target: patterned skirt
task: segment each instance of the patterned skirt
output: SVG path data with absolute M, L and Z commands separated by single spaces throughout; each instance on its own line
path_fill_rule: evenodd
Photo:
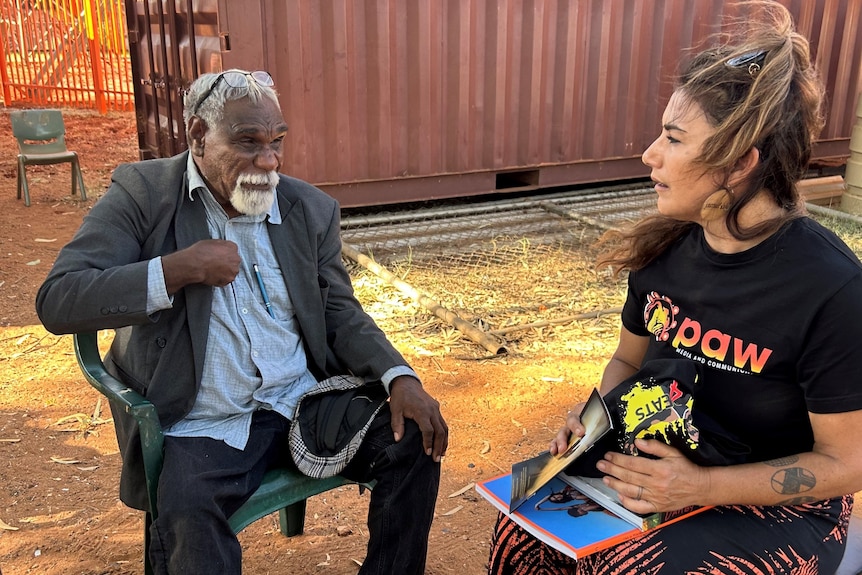
M 853 506 L 853 495 L 794 506 L 723 506 L 708 510 L 689 518 L 645 533 L 633 539 L 576 561 L 537 540 L 501 513 L 494 530 L 489 561 L 489 575 L 780 575 L 833 575 L 840 563 L 846 543 L 847 529 Z

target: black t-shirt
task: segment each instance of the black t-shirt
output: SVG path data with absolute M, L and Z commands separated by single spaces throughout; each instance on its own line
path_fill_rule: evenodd
M 811 450 L 814 440 L 807 412 L 832 413 L 862 409 L 862 265 L 852 251 L 830 231 L 807 217 L 791 221 L 771 237 L 751 249 L 735 254 L 719 254 L 709 247 L 698 225 L 646 267 L 630 274 L 628 294 L 622 317 L 623 325 L 634 334 L 651 337 L 645 360 L 661 357 L 683 357 L 702 363 L 705 372 L 695 396 L 694 410 L 703 410 L 752 449 L 751 460 L 758 461 Z

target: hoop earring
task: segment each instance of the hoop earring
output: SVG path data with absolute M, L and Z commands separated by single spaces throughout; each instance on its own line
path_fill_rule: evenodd
M 733 191 L 729 186 L 718 190 L 706 199 L 701 209 L 700 216 L 703 221 L 712 221 L 726 216 L 734 199 Z

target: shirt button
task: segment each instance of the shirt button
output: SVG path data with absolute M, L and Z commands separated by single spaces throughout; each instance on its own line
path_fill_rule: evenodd
M 259 355 L 257 351 L 253 351 L 252 353 L 253 357 L 258 357 Z
M 241 312 L 244 314 L 247 314 L 248 313 L 248 309 L 246 308 L 242 308 Z

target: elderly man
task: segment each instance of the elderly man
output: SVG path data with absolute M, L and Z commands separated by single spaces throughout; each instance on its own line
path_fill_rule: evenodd
M 359 481 L 377 480 L 370 502 L 368 552 L 360 574 L 422 574 L 439 480 L 439 463 L 447 448 L 448 431 L 437 402 L 423 389 L 416 375 L 357 302 L 341 258 L 339 207 L 335 201 L 310 184 L 280 174 L 286 126 L 269 73 L 231 70 L 198 78 L 186 93 L 184 114 L 189 150 L 175 157 L 121 165 L 115 171 L 110 188 L 85 219 L 72 241 L 63 248 L 37 296 L 37 311 L 47 329 L 59 334 L 115 328 L 117 333 L 106 363 L 114 374 L 156 404 L 165 433 L 164 466 L 159 483 L 158 516 L 151 529 L 150 558 L 157 573 L 240 574 L 241 549 L 226 520 L 258 486 L 267 468 L 289 463 L 288 429 L 300 398 L 320 382 L 338 374 L 351 374 L 369 382 L 382 382 L 390 395 L 343 474 Z M 126 415 L 113 414 L 124 462 L 119 495 L 126 504 L 141 509 L 147 505 L 136 428 Z

